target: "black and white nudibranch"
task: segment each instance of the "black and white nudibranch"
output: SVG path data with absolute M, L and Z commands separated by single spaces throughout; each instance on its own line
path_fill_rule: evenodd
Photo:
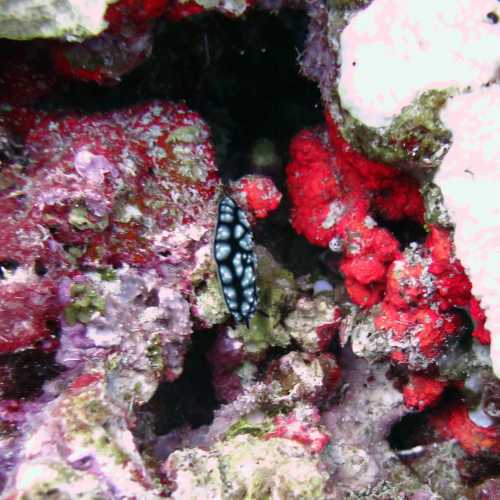
M 250 225 L 244 212 L 230 196 L 224 196 L 219 203 L 214 242 L 214 255 L 217 266 L 219 278 L 225 302 L 235 321 L 239 323 L 245 323 L 248 327 L 250 318 L 255 314 L 258 301 L 258 291 L 256 285 L 256 256 L 254 252 L 254 243 Z

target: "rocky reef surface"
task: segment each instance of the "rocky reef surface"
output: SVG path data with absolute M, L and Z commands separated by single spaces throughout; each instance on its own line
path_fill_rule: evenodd
M 5 499 L 331 499 L 500 499 L 500 331 L 498 308 L 498 86 L 500 42 L 498 1 L 397 2 L 393 0 L 187 1 L 146 0 L 27 2 L 6 1 L 0 10 L 0 474 L 0 498 Z M 236 322 L 225 305 L 213 251 L 219 199 L 228 194 L 246 214 L 254 233 L 259 305 L 248 325 Z

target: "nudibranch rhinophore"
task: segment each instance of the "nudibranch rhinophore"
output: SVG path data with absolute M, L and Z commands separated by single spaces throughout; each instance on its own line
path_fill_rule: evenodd
M 256 256 L 254 252 L 254 243 L 250 225 L 244 212 L 230 196 L 224 196 L 219 203 L 214 242 L 214 256 L 217 266 L 218 274 L 225 302 L 235 321 L 239 323 L 245 323 L 248 327 L 250 318 L 255 314 L 258 300 L 258 291 L 256 285 Z

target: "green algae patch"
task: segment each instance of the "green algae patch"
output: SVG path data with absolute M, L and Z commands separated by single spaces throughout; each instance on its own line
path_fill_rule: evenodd
M 297 288 L 293 274 L 281 266 L 264 247 L 256 246 L 256 254 L 258 259 L 257 272 L 257 284 L 259 291 L 258 311 L 252 318 L 248 328 L 243 325 L 237 328 L 237 336 L 242 339 L 248 352 L 259 353 L 270 347 L 286 347 L 290 342 L 290 337 L 281 323 L 283 316 L 294 308 L 298 296 Z
M 177 487 L 171 497 L 175 499 L 189 498 L 193 499 L 219 498 L 223 500 L 259 500 L 268 498 L 307 499 L 324 499 L 327 474 L 321 471 L 319 459 L 307 451 L 305 447 L 294 441 L 278 438 L 263 440 L 249 434 L 240 434 L 232 439 L 218 443 L 210 450 L 192 449 L 173 452 L 167 462 L 167 474 L 175 475 Z
M 152 370 L 155 372 L 161 373 L 164 369 L 164 360 L 163 355 L 162 340 L 160 334 L 153 334 L 147 343 L 146 352 L 146 357 Z
M 71 304 L 66 307 L 64 311 L 64 316 L 65 320 L 70 326 L 74 325 L 78 322 L 87 324 L 90 321 L 94 313 L 104 313 L 106 305 L 104 297 L 100 296 L 91 286 L 81 283 L 71 285 L 70 294 L 72 298 Z
M 444 227 L 454 227 L 445 205 L 442 193 L 438 186 L 430 182 L 425 184 L 421 189 L 422 196 L 424 201 L 425 211 L 424 217 L 427 224 L 432 224 Z
M 167 141 L 174 143 L 178 142 L 192 144 L 190 143 L 198 144 L 204 142 L 207 138 L 208 134 L 205 128 L 198 125 L 189 125 L 191 126 L 180 127 L 171 132 L 168 136 Z
M 367 126 L 344 110 L 341 111 L 341 131 L 347 141 L 371 159 L 385 163 L 396 165 L 411 165 L 423 167 L 437 167 L 448 150 L 451 143 L 451 133 L 443 124 L 440 119 L 439 114 L 449 97 L 455 92 L 452 88 L 445 90 L 432 90 L 422 93 L 395 118 L 389 127 L 375 128 Z
M 273 423 L 267 419 L 262 422 L 258 422 L 254 423 L 244 417 L 236 422 L 230 427 L 225 436 L 229 440 L 234 438 L 239 435 L 246 434 L 256 437 L 261 437 L 271 431 L 274 427 Z
M 104 216 L 100 218 L 96 218 L 90 215 L 85 207 L 79 206 L 72 208 L 69 214 L 68 221 L 74 227 L 79 230 L 88 230 L 86 229 L 95 230 L 101 232 L 107 228 L 109 224 L 109 220 L 107 216 Z

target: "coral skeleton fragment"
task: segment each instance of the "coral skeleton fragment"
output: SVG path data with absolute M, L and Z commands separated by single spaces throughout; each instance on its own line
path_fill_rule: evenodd
M 245 214 L 230 196 L 224 196 L 219 203 L 217 222 L 215 231 L 214 256 L 217 265 L 219 277 L 225 302 L 234 319 L 239 323 L 245 323 L 248 327 L 250 319 L 256 311 L 258 299 L 258 293 L 256 285 L 256 257 L 253 249 L 254 245 L 250 225 Z

